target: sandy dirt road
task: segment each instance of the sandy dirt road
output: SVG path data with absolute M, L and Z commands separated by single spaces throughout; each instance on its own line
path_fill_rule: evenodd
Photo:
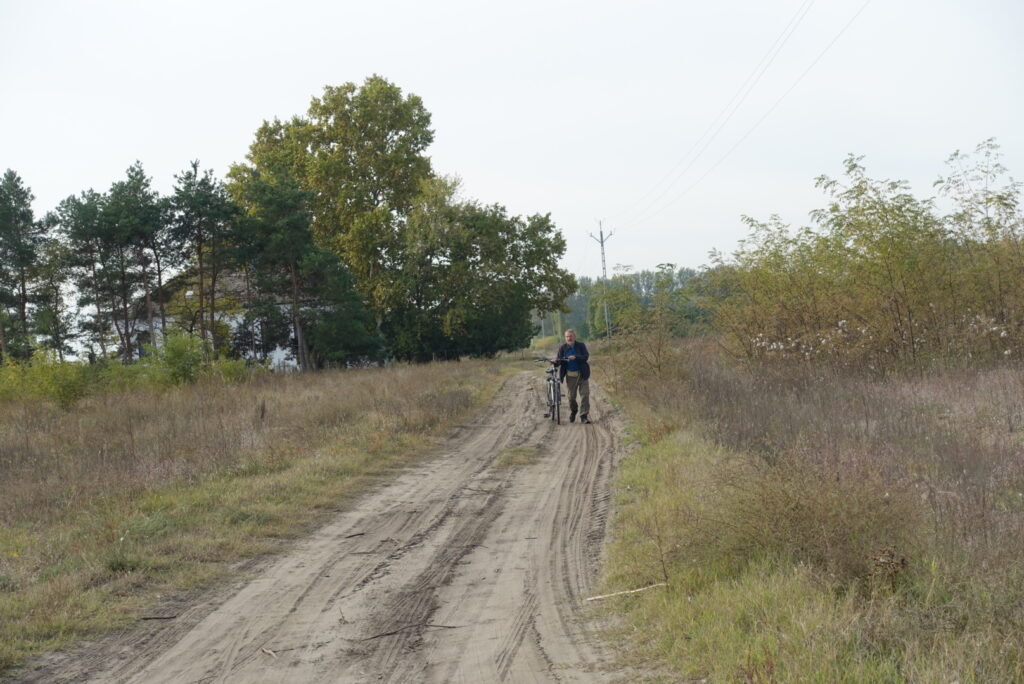
M 196 607 L 86 658 L 80 654 L 39 675 L 70 681 L 109 682 L 527 682 L 615 680 L 591 627 L 583 617 L 583 598 L 592 594 L 605 525 L 611 473 L 620 450 L 613 411 L 598 387 L 593 393 L 595 424 L 555 424 L 545 418 L 542 374 L 525 372 L 509 377 L 493 404 L 475 422 L 459 427 L 435 457 L 365 497 L 352 508 L 211 604 Z

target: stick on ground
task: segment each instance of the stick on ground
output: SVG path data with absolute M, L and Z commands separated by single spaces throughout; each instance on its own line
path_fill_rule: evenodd
M 620 595 L 631 594 L 644 591 L 653 588 L 663 586 L 667 586 L 667 583 L 662 582 L 636 589 L 616 592 L 609 594 L 591 597 L 584 599 L 587 601 L 599 600 Z

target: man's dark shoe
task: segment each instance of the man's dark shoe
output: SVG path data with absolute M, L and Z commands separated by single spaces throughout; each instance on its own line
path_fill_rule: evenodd
M 593 422 L 588 418 L 589 417 L 585 414 L 581 416 L 580 420 L 581 424 L 590 424 Z
M 571 423 L 575 421 L 577 413 L 576 411 L 571 411 L 569 418 L 569 422 Z

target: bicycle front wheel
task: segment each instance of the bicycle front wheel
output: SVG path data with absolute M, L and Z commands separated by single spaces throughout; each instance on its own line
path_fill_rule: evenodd
M 556 424 L 560 424 L 560 401 L 561 397 L 560 384 L 556 383 L 554 386 L 554 400 L 553 413 Z

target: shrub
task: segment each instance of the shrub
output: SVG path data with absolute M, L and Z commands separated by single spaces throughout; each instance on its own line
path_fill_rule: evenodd
M 11 401 L 24 399 L 24 374 L 23 367 L 19 364 L 12 362 L 7 362 L 0 365 L 0 400 Z
M 921 503 L 905 486 L 886 481 L 877 471 L 847 463 L 817 461 L 800 456 L 787 456 L 770 464 L 750 459 L 739 459 L 738 463 L 717 465 L 720 524 L 715 535 L 734 544 L 736 556 L 776 556 L 819 569 L 832 580 L 852 588 L 869 588 L 873 580 L 881 575 L 893 584 L 917 537 L 922 516 Z M 883 556 L 892 556 L 892 565 L 885 566 Z
M 179 332 L 173 332 L 167 335 L 162 346 L 156 349 L 155 357 L 165 374 L 168 381 L 172 384 L 190 384 L 196 382 L 203 371 L 208 365 L 208 358 L 206 346 L 202 340 L 195 336 Z
M 250 366 L 240 360 L 209 361 L 206 345 L 197 337 L 181 332 L 169 333 L 162 345 L 148 348 L 148 354 L 134 363 L 124 364 L 115 359 L 101 359 L 94 364 L 72 361 L 58 361 L 50 353 L 38 352 L 28 362 L 0 364 L 0 401 L 18 401 L 33 400 L 51 402 L 67 410 L 89 394 L 106 391 L 123 392 L 146 388 L 155 389 L 195 383 L 206 375 L 229 383 L 242 382 L 267 370 L 261 366 Z
M 64 409 L 69 408 L 86 395 L 95 383 L 94 375 L 88 366 L 79 363 L 63 362 L 32 364 L 29 376 L 30 380 L 41 380 L 40 386 L 45 388 L 46 395 Z
M 124 364 L 116 360 L 104 359 L 96 364 L 96 372 L 98 381 L 105 390 L 116 391 L 127 391 L 144 387 L 160 385 L 163 381 L 163 375 L 159 366 L 148 357 L 142 361 L 131 364 Z
M 244 382 L 249 380 L 256 376 L 264 374 L 268 372 L 265 366 L 258 364 L 252 365 L 241 359 L 220 359 L 213 362 L 209 367 L 209 371 L 211 375 L 225 382 L 232 383 Z
M 704 305 L 714 312 L 714 324 L 734 352 L 750 359 L 780 361 L 826 361 L 884 370 L 923 366 L 941 359 L 971 358 L 991 361 L 1017 357 L 1024 341 L 1024 281 L 1018 276 L 1024 266 L 1024 247 L 1021 185 L 1006 177 L 995 142 L 988 140 L 977 147 L 975 160 L 958 153 L 949 160 L 950 175 L 936 184 L 951 201 L 954 213 L 940 216 L 934 199 L 914 197 L 907 182 L 870 179 L 859 157 L 847 158 L 844 180 L 820 177 L 816 184 L 827 194 L 827 207 L 812 212 L 815 227 L 791 228 L 775 216 L 764 222 L 747 219 L 752 232 L 729 259 L 716 257 L 716 266 L 707 273 Z
M 36 353 L 29 362 L 20 364 L 10 363 L 0 367 L 0 400 L 23 401 L 29 399 L 51 401 L 66 409 L 72 406 L 89 392 L 95 381 L 94 374 L 89 367 L 79 363 L 59 361 L 44 353 Z

